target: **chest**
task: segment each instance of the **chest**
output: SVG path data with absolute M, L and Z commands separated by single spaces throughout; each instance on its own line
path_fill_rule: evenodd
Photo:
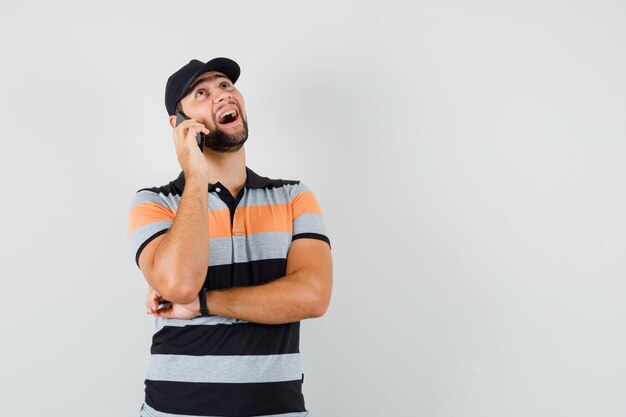
M 288 199 L 267 190 L 251 190 L 245 189 L 239 201 L 225 201 L 216 194 L 209 194 L 209 212 L 208 227 L 209 249 L 209 267 L 206 286 L 211 289 L 261 284 L 284 275 L 287 256 L 291 242 L 293 227 L 292 211 Z

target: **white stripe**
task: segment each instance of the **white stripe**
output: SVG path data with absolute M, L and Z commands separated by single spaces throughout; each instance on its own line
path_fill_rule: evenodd
M 155 381 L 166 381 L 200 383 L 254 383 L 292 381 L 301 379 L 302 373 L 299 353 L 268 355 L 231 356 L 227 355 L 219 356 L 201 356 L 158 354 L 151 354 L 150 363 L 147 379 Z
M 299 216 L 293 221 L 293 234 L 295 235 L 301 233 L 316 233 L 326 235 L 326 231 L 323 216 L 313 213 L 304 213 Z
M 222 238 L 213 238 L 209 240 L 209 250 L 209 266 L 229 265 L 233 263 L 242 263 L 267 259 L 286 259 L 291 242 L 292 234 L 285 232 L 262 232 L 258 233 Z M 235 255 L 233 260 L 233 246 Z
M 180 200 L 180 196 L 171 194 L 167 195 L 148 190 L 142 190 L 137 192 L 131 204 L 131 209 L 138 205 L 143 204 L 148 202 L 152 202 L 160 205 L 168 209 L 176 210 L 179 204 Z
M 157 233 L 170 228 L 173 223 L 172 221 L 157 221 L 138 228 L 134 230 L 131 234 L 129 238 L 130 245 L 133 251 L 133 254 L 136 254 L 141 245 Z
M 256 206 L 279 205 L 285 205 L 290 203 L 290 192 L 297 185 L 284 185 L 281 187 L 270 189 L 246 189 L 245 194 L 240 203 L 240 206 Z
M 193 325 L 217 325 L 222 324 L 229 325 L 241 323 L 247 323 L 247 321 L 219 316 L 211 316 L 207 317 L 197 317 L 190 319 L 175 319 L 155 317 L 155 323 L 156 331 L 161 330 L 164 326 L 183 327 Z

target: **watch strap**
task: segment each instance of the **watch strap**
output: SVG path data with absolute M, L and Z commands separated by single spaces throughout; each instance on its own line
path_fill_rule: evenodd
M 208 309 L 208 307 L 206 297 L 207 290 L 206 288 L 202 288 L 199 294 L 200 308 L 200 314 L 202 317 L 206 317 L 210 316 Z

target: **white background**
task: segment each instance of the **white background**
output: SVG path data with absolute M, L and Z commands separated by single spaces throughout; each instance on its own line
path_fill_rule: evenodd
M 300 179 L 313 189 L 322 207 L 333 248 L 335 282 L 331 307 L 324 318 L 303 322 L 302 335 L 306 403 L 316 417 L 349 416 L 626 416 L 626 340 L 625 269 L 626 4 L 622 1 L 237 1 L 144 1 L 28 1 L 3 4 L 0 16 L 1 175 L 3 186 L 0 221 L 2 290 L 0 414 L 4 416 L 137 416 L 141 404 L 153 322 L 144 312 L 145 285 L 126 240 L 126 214 L 136 189 L 165 184 L 179 174 L 163 99 L 166 78 L 192 58 L 232 57 L 243 67 L 238 86 L 246 100 L 251 135 L 246 145 L 248 166 L 266 177 Z

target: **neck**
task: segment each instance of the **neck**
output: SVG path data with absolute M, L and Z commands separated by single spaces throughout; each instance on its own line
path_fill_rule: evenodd
M 245 148 L 242 146 L 238 151 L 230 153 L 219 153 L 205 148 L 204 152 L 205 159 L 209 168 L 209 182 L 212 184 L 219 182 L 223 185 L 235 196 L 244 185 L 247 178 L 245 160 Z

